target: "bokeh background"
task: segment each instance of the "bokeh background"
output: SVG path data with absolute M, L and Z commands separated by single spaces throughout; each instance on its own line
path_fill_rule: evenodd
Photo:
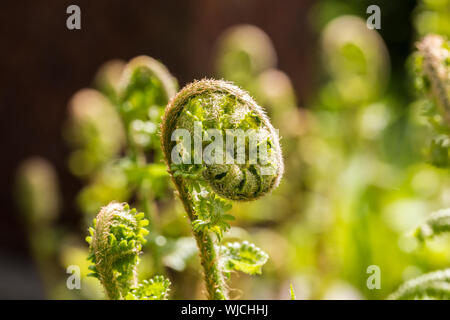
M 85 286 L 93 292 L 73 293 L 65 289 L 65 265 L 70 261 L 81 261 L 85 250 L 86 218 L 77 198 L 85 183 L 69 169 L 68 161 L 72 148 L 63 134 L 69 120 L 68 103 L 76 91 L 93 86 L 94 75 L 102 64 L 111 59 L 128 60 L 143 53 L 162 61 L 178 80 L 181 87 L 193 80 L 205 77 L 223 77 L 236 82 L 251 92 L 268 110 L 282 134 L 287 168 L 283 184 L 273 195 L 254 204 L 235 205 L 236 227 L 232 236 L 253 240 L 272 257 L 260 277 L 233 276 L 232 286 L 240 289 L 234 297 L 262 299 L 288 299 L 291 283 L 299 299 L 383 299 L 405 280 L 448 264 L 449 253 L 442 239 L 423 249 L 404 234 L 427 214 L 450 203 L 447 171 L 428 165 L 422 151 L 428 134 L 419 118 L 407 62 L 419 37 L 430 31 L 449 35 L 449 2 L 444 0 L 405 1 L 376 1 L 288 0 L 280 2 L 265 0 L 246 0 L 140 1 L 16 1 L 3 4 L 0 13 L 0 31 L 2 47 L 0 51 L 0 137 L 2 146 L 0 192 L 1 215 L 0 252 L 0 298 L 102 298 L 92 281 Z M 60 204 L 48 235 L 57 229 L 55 237 L 39 239 L 65 245 L 44 264 L 36 263 L 29 223 L 18 208 L 15 184 L 18 169 L 23 160 L 36 156 L 46 159 L 52 166 L 59 185 Z M 273 58 L 266 67 L 277 72 L 260 77 L 264 70 L 258 70 L 246 78 L 231 66 L 220 68 L 220 38 L 230 27 L 243 24 L 252 25 L 268 36 Z M 179 270 L 166 266 L 175 285 L 174 298 L 202 298 L 195 258 Z M 380 6 L 382 29 L 370 32 L 361 24 L 367 18 L 366 9 L 371 3 Z M 82 30 L 71 31 L 66 28 L 66 9 L 72 3 L 81 7 Z M 378 265 L 382 273 L 381 290 L 369 290 L 366 285 L 368 265 Z M 178 231 L 169 231 L 170 235 L 190 237 L 185 225 Z M 340 48 L 339 39 L 347 37 L 352 45 Z M 66 234 L 71 234 L 69 244 L 64 239 Z

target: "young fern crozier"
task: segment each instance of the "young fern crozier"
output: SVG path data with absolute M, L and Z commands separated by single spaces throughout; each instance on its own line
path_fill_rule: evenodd
M 142 283 L 138 283 L 137 267 L 142 247 L 146 243 L 145 236 L 149 233 L 145 227 L 149 222 L 144 217 L 144 213 L 139 213 L 124 203 L 113 202 L 102 208 L 93 222 L 93 227 L 89 228 L 90 235 L 86 239 L 90 246 L 90 254 L 89 258 L 94 264 L 89 268 L 93 271 L 90 275 L 99 279 L 103 286 L 107 297 L 112 300 L 125 299 L 163 299 L 167 298 L 170 282 L 161 276 L 157 276 L 149 281 L 144 280 Z
M 109 299 L 118 299 L 125 296 L 131 288 L 137 285 L 137 273 L 136 268 L 139 261 L 138 256 L 145 241 L 144 236 L 149 233 L 144 227 L 148 222 L 144 217 L 143 213 L 136 214 L 136 210 L 130 210 L 128 205 L 117 203 L 112 203 L 107 206 L 102 208 L 89 231 L 91 235 L 86 239 L 90 245 L 91 254 L 89 258 L 95 265 L 90 269 L 94 272 L 93 276 L 97 277 L 104 287 L 107 295 Z
M 450 42 L 445 37 L 433 34 L 429 34 L 422 39 L 417 45 L 418 51 L 415 53 L 412 66 L 415 74 L 415 85 L 420 97 L 420 102 L 423 106 L 423 112 L 434 131 L 427 152 L 431 162 L 434 166 L 448 168 L 450 165 L 450 64 Z
M 230 268 L 253 274 L 260 272 L 260 268 L 267 260 L 267 255 L 253 245 L 237 243 L 227 247 L 216 247 L 212 237 L 213 232 L 220 241 L 224 231 L 231 227 L 227 222 L 235 218 L 227 213 L 231 208 L 231 204 L 226 200 L 247 201 L 258 199 L 278 186 L 283 172 L 283 164 L 278 135 L 261 108 L 246 92 L 228 82 L 207 79 L 188 84 L 170 101 L 166 109 L 161 128 L 161 143 L 166 162 L 180 198 L 191 221 L 203 268 L 207 292 L 210 299 L 228 299 L 228 294 L 223 274 L 229 275 Z M 218 142 L 231 133 L 229 130 L 240 130 L 251 134 L 235 146 L 233 141 L 231 149 Z M 257 161 L 252 161 L 248 148 L 252 135 L 258 139 L 258 147 L 265 146 L 269 161 L 264 161 L 259 153 Z M 184 132 L 182 146 L 176 135 L 177 130 Z M 216 147 L 209 158 L 207 154 L 213 145 Z
M 429 94 L 435 101 L 445 121 L 447 126 L 450 126 L 450 96 L 449 98 L 450 74 L 448 64 L 450 58 L 450 54 L 448 44 L 443 37 L 436 35 L 429 35 L 416 45 L 423 60 L 423 72 L 431 86 Z

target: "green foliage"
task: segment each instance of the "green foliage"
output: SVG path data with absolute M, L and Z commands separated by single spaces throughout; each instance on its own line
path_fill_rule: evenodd
M 137 298 L 156 299 L 168 297 L 162 288 L 169 285 L 158 277 L 151 281 L 138 284 L 136 268 L 139 262 L 139 255 L 145 243 L 151 250 L 153 261 L 153 273 L 163 272 L 161 247 L 154 242 L 159 238 L 158 212 L 159 208 L 154 201 L 169 196 L 168 175 L 165 166 L 161 163 L 162 157 L 159 136 L 159 128 L 164 108 L 177 89 L 177 82 L 163 64 L 148 56 L 139 56 L 126 63 L 119 60 L 112 60 L 101 66 L 95 78 L 95 83 L 98 89 L 82 89 L 74 95 L 69 105 L 70 117 L 65 134 L 68 141 L 74 149 L 69 160 L 69 167 L 73 173 L 85 179 L 87 183 L 78 195 L 78 204 L 89 220 L 100 210 L 97 220 L 97 227 L 101 225 L 103 237 L 107 233 L 107 240 L 96 234 L 96 227 L 90 229 L 91 235 L 86 239 L 91 242 L 89 259 L 95 264 L 91 267 L 92 275 L 100 279 L 109 299 Z M 135 201 L 134 205 L 142 212 L 138 214 L 126 206 L 110 201 L 131 201 Z M 143 237 L 149 231 L 142 227 L 149 222 L 144 216 L 151 219 L 152 237 L 146 242 Z
M 145 280 L 138 284 L 138 286 L 130 291 L 125 298 L 127 300 L 167 300 L 170 289 L 170 285 L 171 285 L 170 281 L 162 276 L 155 276 L 154 278 L 149 280 Z
M 231 214 L 227 214 L 232 208 L 232 204 L 229 202 L 219 197 L 214 193 L 210 192 L 209 193 L 205 192 L 206 195 L 198 194 L 197 195 L 195 203 L 195 211 L 198 218 L 192 222 L 194 231 L 200 231 L 204 232 L 207 231 L 214 232 L 220 241 L 224 233 L 230 228 L 229 221 L 233 221 L 235 218 Z
M 414 233 L 416 237 L 422 241 L 426 239 L 434 237 L 439 235 L 443 233 L 450 232 L 450 209 L 444 209 L 433 213 L 428 217 L 426 221 L 417 228 Z
M 294 285 L 290 284 L 290 299 L 292 300 L 296 300 L 296 296 L 294 291 L 293 286 Z
M 417 33 L 421 36 L 433 33 L 438 34 L 444 35 L 450 38 L 450 0 L 420 0 L 417 7 L 415 11 L 414 23 Z
M 103 205 L 102 213 L 111 201 L 135 201 L 134 205 L 144 212 L 136 217 L 145 216 L 152 220 L 152 236 L 146 244 L 151 250 L 153 257 L 154 273 L 163 272 L 161 248 L 154 241 L 159 235 L 157 219 L 159 208 L 155 205 L 154 200 L 167 197 L 169 188 L 168 184 L 169 176 L 164 165 L 160 163 L 162 156 L 159 140 L 159 127 L 165 105 L 176 92 L 177 84 L 164 65 L 152 58 L 140 55 L 126 63 L 119 60 L 113 60 L 104 64 L 97 73 L 95 81 L 98 90 L 84 89 L 75 94 L 70 103 L 70 117 L 65 136 L 74 149 L 70 157 L 69 165 L 73 173 L 85 179 L 87 183 L 78 195 L 78 204 L 89 221 Z M 124 298 L 137 284 L 136 266 L 139 260 L 138 256 L 145 242 L 132 238 L 147 233 L 146 229 L 134 230 L 132 226 L 123 221 L 120 225 L 126 229 L 111 230 L 109 250 L 96 253 L 105 255 L 98 261 L 92 244 L 90 258 L 95 264 L 91 267 L 93 274 L 99 278 L 105 288 L 108 297 L 113 299 Z M 119 253 L 124 254 L 127 248 L 129 253 L 119 257 Z
M 444 36 L 449 35 L 448 10 L 444 10 L 448 5 L 448 0 L 442 1 L 422 1 L 417 8 L 417 15 L 415 19 L 416 27 L 419 35 L 424 36 L 417 44 L 417 50 L 412 57 L 410 65 L 415 74 L 414 84 L 419 95 L 424 115 L 434 131 L 428 151 L 431 163 L 437 167 L 446 168 L 450 167 L 450 145 L 449 141 L 450 133 L 450 43 Z M 390 295 L 389 299 L 450 299 L 450 268 L 425 274 L 407 281 L 394 293 Z M 433 213 L 421 224 L 414 230 L 414 234 L 421 242 L 450 231 L 450 209 L 444 209 Z
M 78 201 L 83 212 L 87 213 L 89 218 L 103 206 L 114 200 L 119 201 L 128 201 L 135 196 L 142 202 L 137 205 L 147 214 L 151 213 L 143 206 L 144 199 L 149 202 L 167 195 L 168 187 L 168 174 L 161 163 L 162 155 L 159 143 L 159 128 L 165 105 L 176 92 L 177 84 L 164 65 L 150 57 L 139 56 L 126 63 L 114 60 L 103 65 L 96 76 L 96 84 L 101 91 L 86 89 L 80 91 L 73 96 L 69 105 L 71 117 L 66 130 L 66 136 L 69 142 L 75 149 L 70 156 L 69 165 L 73 173 L 90 181 L 79 194 Z
M 261 274 L 262 270 L 262 266 L 266 263 L 269 257 L 266 253 L 254 245 L 246 241 L 241 243 L 239 242 L 228 243 L 220 248 L 219 253 L 220 251 L 221 262 L 224 267 L 224 272 L 228 274 L 234 270 L 243 272 L 252 275 Z

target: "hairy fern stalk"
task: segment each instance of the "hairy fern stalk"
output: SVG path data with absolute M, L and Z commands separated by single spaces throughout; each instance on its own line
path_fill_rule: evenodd
M 193 233 L 197 243 L 204 272 L 204 278 L 209 299 L 229 299 L 228 292 L 224 277 L 232 270 L 238 270 L 251 274 L 261 273 L 261 267 L 267 260 L 267 254 L 255 246 L 245 242 L 230 244 L 223 246 L 216 245 L 213 235 L 220 241 L 223 234 L 230 227 L 229 222 L 235 218 L 227 212 L 232 208 L 228 200 L 249 201 L 257 199 L 268 193 L 278 186 L 283 172 L 283 164 L 278 135 L 260 106 L 244 91 L 229 82 L 205 79 L 191 83 L 181 90 L 168 104 L 161 126 L 161 144 L 169 171 L 183 205 L 192 224 Z M 267 143 L 272 160 L 262 166 L 259 162 L 250 164 L 250 162 L 225 164 L 217 162 L 204 163 L 202 156 L 209 144 L 204 142 L 197 149 L 194 141 L 194 150 L 176 148 L 178 141 L 172 137 L 176 129 L 186 130 L 191 137 L 201 134 L 201 139 L 207 137 L 212 141 L 209 129 L 218 130 L 224 138 L 227 129 L 259 130 Z M 189 161 L 176 163 L 173 157 L 180 157 Z M 217 154 L 226 155 L 226 150 L 218 150 Z M 263 169 L 269 170 L 270 174 L 263 174 Z M 200 123 L 200 132 L 195 129 Z M 201 162 L 197 161 L 199 154 Z

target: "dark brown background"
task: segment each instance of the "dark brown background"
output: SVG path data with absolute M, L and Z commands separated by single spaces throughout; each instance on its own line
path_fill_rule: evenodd
M 0 243 L 0 266 L 18 258 L 17 271 L 21 275 L 23 265 L 28 266 L 26 237 L 14 205 L 12 190 L 15 168 L 20 161 L 30 156 L 39 155 L 51 161 L 57 169 L 62 190 L 64 205 L 60 221 L 61 225 L 80 229 L 79 216 L 74 203 L 75 196 L 80 187 L 80 182 L 69 173 L 66 167 L 68 149 L 62 138 L 61 130 L 66 118 L 66 104 L 74 92 L 91 84 L 95 72 L 102 63 L 113 58 L 128 59 L 137 55 L 146 54 L 161 60 L 178 79 L 181 85 L 203 76 L 214 76 L 211 64 L 214 43 L 218 36 L 226 27 L 239 23 L 250 23 L 261 27 L 272 39 L 278 54 L 278 66 L 292 78 L 301 106 L 313 95 L 317 77 L 318 63 L 315 51 L 317 33 L 310 28 L 309 11 L 315 0 L 249 0 L 143 1 L 87 1 L 14 1 L 3 3 L 0 8 L 0 135 L 2 150 L 0 161 L 1 174 L 0 185 L 1 222 Z M 404 60 L 410 50 L 411 40 L 410 15 L 416 1 L 356 1 L 359 16 L 366 17 L 365 10 L 369 4 L 379 4 L 382 9 L 382 34 L 389 48 L 395 75 L 402 72 Z M 71 31 L 66 28 L 66 7 L 75 3 L 81 7 L 82 30 Z M 1 274 L 0 282 L 9 275 Z

